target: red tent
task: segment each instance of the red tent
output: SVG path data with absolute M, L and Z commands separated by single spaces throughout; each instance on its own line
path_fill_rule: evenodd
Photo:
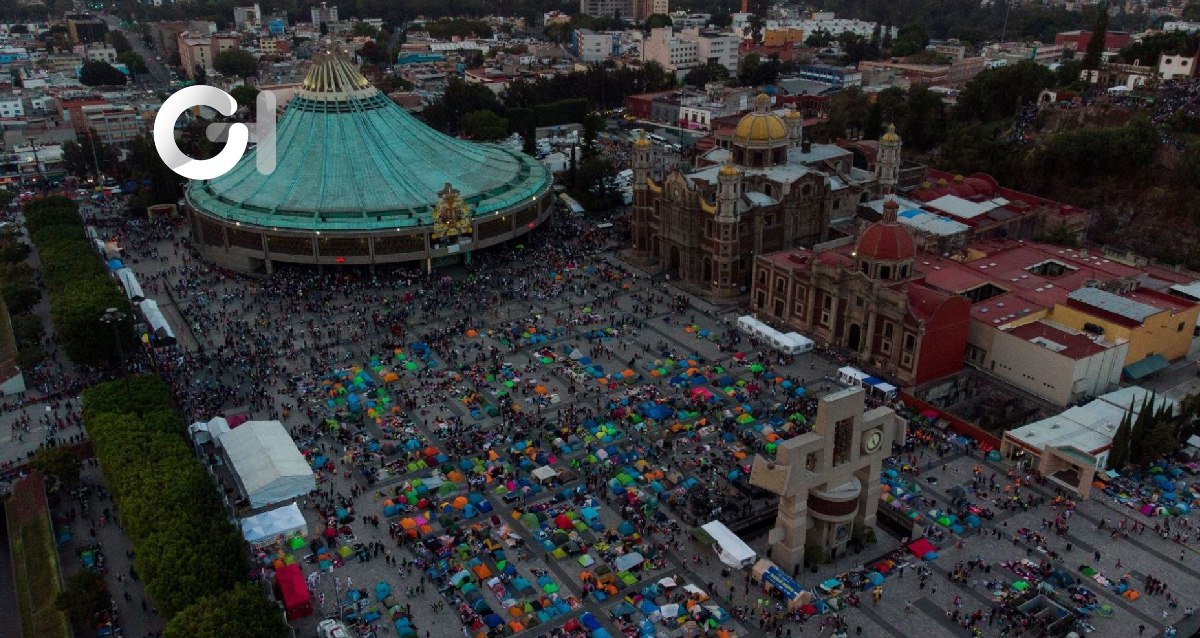
M 277 595 L 284 605 L 288 621 L 308 616 L 313 614 L 311 595 L 307 587 L 305 579 L 299 565 L 295 564 L 281 566 L 275 571 L 276 581 L 275 587 Z
M 913 554 L 919 558 L 925 558 L 926 555 L 932 552 L 935 552 L 936 548 L 925 538 L 919 538 L 919 539 L 909 544 L 908 547 Z
M 561 530 L 569 530 L 573 529 L 573 522 L 564 514 L 560 514 L 555 520 L 556 526 Z

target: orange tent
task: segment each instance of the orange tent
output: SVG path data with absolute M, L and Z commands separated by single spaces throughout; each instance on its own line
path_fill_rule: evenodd
M 452 507 L 456 509 L 463 509 L 467 506 L 468 502 L 467 498 L 463 496 L 458 496 L 452 503 Z
M 468 329 L 466 332 L 466 336 L 469 338 L 473 338 L 478 336 L 478 332 L 476 330 L 472 329 Z
M 447 479 L 451 482 L 455 483 L 459 483 L 464 482 L 465 478 L 463 474 L 457 470 L 453 470 L 447 475 Z
M 472 570 L 477 577 L 482 580 L 485 579 L 490 578 L 492 574 L 486 565 L 481 564 L 476 566 Z
M 406 530 L 411 530 L 416 528 L 417 524 L 413 518 L 404 518 L 400 523 L 402 528 Z

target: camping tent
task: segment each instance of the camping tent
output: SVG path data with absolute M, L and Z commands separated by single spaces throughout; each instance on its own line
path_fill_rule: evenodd
M 206 422 L 195 422 L 189 426 L 189 433 L 196 444 L 201 444 L 209 442 L 213 443 L 215 447 L 220 447 L 220 436 L 226 432 L 230 431 L 231 427 L 226 419 L 218 416 Z
M 287 431 L 279 421 L 251 421 L 220 436 L 220 442 L 239 487 L 244 495 L 249 499 L 251 508 L 259 508 L 307 494 L 316 488 L 313 472 L 295 445 Z
M 284 606 L 287 620 L 293 620 L 311 615 L 313 611 L 311 600 L 311 595 L 308 589 L 302 572 L 298 564 L 293 563 L 280 567 L 275 571 L 276 579 L 275 589 L 277 595 Z
M 285 540 L 293 536 L 307 534 L 307 527 L 304 517 L 297 504 L 293 502 L 288 505 L 252 516 L 241 519 L 241 526 L 244 538 L 255 547 L 265 546 L 281 540 Z
M 757 558 L 757 554 L 746 543 L 719 521 L 712 521 L 700 527 L 716 542 L 716 547 L 720 560 L 731 567 L 740 568 L 748 567 L 754 563 Z

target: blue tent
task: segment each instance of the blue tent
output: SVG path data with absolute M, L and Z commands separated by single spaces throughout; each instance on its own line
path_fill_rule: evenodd
M 592 630 L 600 629 L 602 625 L 590 612 L 586 612 L 580 616 L 580 621 L 587 629 Z

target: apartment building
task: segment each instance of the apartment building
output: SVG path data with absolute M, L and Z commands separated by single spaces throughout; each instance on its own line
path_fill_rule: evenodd
M 104 104 L 81 107 L 81 111 L 88 129 L 96 132 L 97 137 L 106 144 L 124 144 L 132 141 L 145 132 L 144 120 L 133 106 Z

